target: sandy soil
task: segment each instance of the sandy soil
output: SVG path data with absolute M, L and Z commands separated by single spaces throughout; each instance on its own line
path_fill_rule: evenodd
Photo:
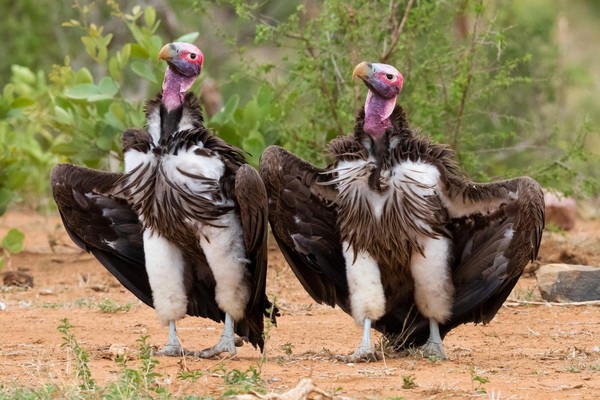
M 316 305 L 303 290 L 276 248 L 271 246 L 268 293 L 277 297 L 282 313 L 277 327 L 269 330 L 265 361 L 261 363 L 261 354 L 249 345 L 242 347 L 234 359 L 204 360 L 159 357 L 160 383 L 175 395 L 187 393 L 218 396 L 229 388 L 222 377 L 228 371 L 258 368 L 269 392 L 283 392 L 295 387 L 302 378 L 311 378 L 318 387 L 330 393 L 357 398 L 445 399 L 450 398 L 536 399 L 591 399 L 600 397 L 600 307 L 596 305 L 578 306 L 525 305 L 524 300 L 540 300 L 534 276 L 523 276 L 509 300 L 489 325 L 464 325 L 451 332 L 445 340 L 449 361 L 425 360 L 416 354 L 367 364 L 345 364 L 335 360 L 333 355 L 351 353 L 359 343 L 361 331 L 342 310 Z M 11 227 L 19 228 L 26 233 L 26 251 L 15 256 L 4 270 L 26 269 L 34 278 L 34 287 L 27 290 L 0 286 L 0 301 L 7 306 L 0 314 L 0 385 L 35 388 L 50 383 L 60 386 L 74 385 L 74 355 L 62 346 L 63 338 L 57 329 L 62 318 L 68 318 L 79 345 L 89 353 L 92 376 L 100 385 L 117 380 L 120 368 L 113 359 L 116 351 L 124 351 L 132 357 L 131 366 L 136 365 L 139 338 L 146 334 L 151 345 L 162 346 L 168 331 L 159 324 L 153 312 L 122 287 L 95 259 L 75 248 L 64 232 L 57 216 L 43 216 L 30 212 L 12 212 L 0 218 L 0 237 Z M 600 265 L 599 222 L 580 222 L 570 234 L 546 234 L 540 259 L 544 262 L 563 260 Z M 186 348 L 194 350 L 210 346 L 219 340 L 221 325 L 190 316 L 179 323 L 179 335 Z M 107 299 L 114 305 L 130 307 L 128 311 L 104 312 L 97 306 Z M 177 377 L 181 370 L 198 371 L 199 378 L 195 383 Z

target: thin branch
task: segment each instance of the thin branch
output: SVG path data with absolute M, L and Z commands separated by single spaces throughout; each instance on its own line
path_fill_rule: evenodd
M 413 0 L 409 0 L 406 7 L 401 21 L 399 25 L 395 27 L 392 33 L 392 40 L 389 47 L 386 48 L 380 59 L 380 62 L 384 63 L 388 61 L 395 49 L 398 43 L 399 39 L 404 27 L 408 17 L 409 12 L 413 4 Z
M 462 92 L 460 105 L 456 117 L 456 124 L 454 130 L 451 146 L 458 153 L 458 139 L 460 131 L 462 119 L 464 113 L 469 91 L 473 76 L 472 69 L 476 51 L 477 37 L 477 30 L 481 14 L 478 14 L 473 25 L 473 32 L 468 54 L 467 76 L 467 80 Z
M 512 301 L 507 301 L 503 304 L 506 306 L 536 305 L 555 306 L 561 306 L 565 307 L 572 306 L 581 306 L 596 305 L 600 305 L 600 300 L 587 301 L 575 302 L 557 302 L 535 301 L 525 301 L 516 300 Z

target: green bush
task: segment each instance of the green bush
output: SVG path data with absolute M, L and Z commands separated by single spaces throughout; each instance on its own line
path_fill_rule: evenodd
M 567 82 L 563 76 L 581 76 L 581 71 L 562 71 L 557 67 L 558 45 L 554 37 L 560 8 L 556 5 L 536 9 L 537 0 L 532 5 L 514 0 L 487 2 L 480 0 L 419 1 L 359 0 L 325 0 L 321 3 L 225 0 L 188 0 L 177 7 L 181 21 L 192 21 L 199 30 L 174 40 L 196 42 L 208 56 L 205 70 L 218 77 L 226 100 L 222 111 L 207 120 L 207 125 L 228 141 L 250 153 L 250 162 L 256 166 L 264 147 L 276 143 L 319 165 L 327 164 L 326 144 L 335 136 L 352 132 L 355 112 L 362 106 L 367 91 L 362 83 L 351 79 L 352 68 L 362 60 L 394 64 L 405 76 L 405 86 L 399 98 L 412 126 L 442 143 L 448 143 L 456 150 L 459 161 L 474 179 L 484 181 L 529 173 L 544 185 L 577 194 L 597 192 L 598 161 L 589 157 L 591 133 L 596 132 L 595 121 L 564 107 L 565 85 L 577 83 L 573 77 Z M 66 161 L 101 169 L 121 170 L 120 135 L 126 127 L 144 127 L 143 102 L 159 90 L 165 66 L 155 56 L 165 41 L 155 8 L 135 6 L 125 13 L 115 0 L 100 3 L 100 15 L 111 15 L 110 24 L 99 24 L 92 5 L 74 4 L 79 17 L 69 19 L 62 29 L 81 34 L 80 49 L 88 56 L 84 66 L 68 57 L 48 71 L 12 65 L 10 79 L 0 94 L 0 214 L 10 202 L 19 200 L 42 206 L 49 196 L 48 171 L 58 162 Z M 217 15 L 230 23 L 221 26 L 215 23 Z M 118 41 L 108 27 L 119 34 Z
M 142 108 L 146 92 L 157 93 L 166 67 L 157 61 L 156 56 L 164 42 L 155 32 L 159 24 L 153 7 L 134 7 L 131 13 L 123 13 L 116 2 L 108 1 L 115 18 L 126 26 L 130 33 L 130 41 L 118 46 L 111 46 L 112 34 L 105 32 L 105 28 L 88 22 L 90 7 L 79 7 L 80 20 L 71 20 L 63 24 L 68 29 L 78 29 L 82 32 L 81 41 L 85 50 L 94 63 L 96 68 L 74 68 L 68 55 L 62 65 L 56 65 L 47 73 L 16 65 L 12 67 L 11 81 L 4 87 L 0 101 L 0 213 L 4 212 L 11 201 L 24 200 L 40 206 L 39 198 L 49 198 L 49 171 L 57 162 L 70 162 L 95 168 L 120 170 L 121 134 L 127 127 L 144 127 L 145 120 Z M 98 77 L 93 76 L 92 69 L 107 71 L 107 75 Z M 177 40 L 194 41 L 197 35 L 192 33 Z M 141 91 L 137 96 L 132 96 L 132 91 Z M 131 97 L 138 97 L 138 101 L 131 101 Z

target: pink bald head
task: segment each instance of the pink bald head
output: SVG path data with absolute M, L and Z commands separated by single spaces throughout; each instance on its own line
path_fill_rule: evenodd
M 403 76 L 395 67 L 385 64 L 362 62 L 355 67 L 352 75 L 361 79 L 369 89 L 365 105 L 365 116 L 364 131 L 376 139 L 382 137 L 386 131 L 391 125 L 389 118 L 395 108 L 397 96 L 401 92 L 403 85 Z
M 168 65 L 163 82 L 163 102 L 168 111 L 175 109 L 181 105 L 186 93 L 199 75 L 203 67 L 204 57 L 203 53 L 195 46 L 189 43 L 177 42 L 164 45 L 158 54 L 158 58 L 166 61 Z

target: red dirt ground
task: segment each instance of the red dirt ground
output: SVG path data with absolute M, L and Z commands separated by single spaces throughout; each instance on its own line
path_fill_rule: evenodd
M 268 295 L 276 295 L 282 313 L 277 327 L 269 330 L 265 362 L 260 365 L 260 374 L 269 392 L 284 392 L 296 386 L 302 378 L 311 378 L 319 388 L 336 395 L 357 398 L 451 399 L 458 398 L 530 399 L 591 399 L 600 397 L 600 307 L 596 305 L 572 306 L 527 305 L 524 300 L 540 300 L 534 277 L 524 275 L 509 300 L 489 325 L 464 325 L 451 332 L 445 340 L 448 361 L 432 361 L 413 355 L 365 364 L 346 364 L 336 361 L 333 355 L 351 353 L 359 343 L 361 331 L 342 310 L 316 305 L 303 290 L 276 248 L 271 246 Z M 132 365 L 136 365 L 137 340 L 147 334 L 152 345 L 161 346 L 166 338 L 167 330 L 159 324 L 152 309 L 144 305 L 128 292 L 91 256 L 78 250 L 67 237 L 57 217 L 21 211 L 10 213 L 0 218 L 0 238 L 11 226 L 21 229 L 26 234 L 26 250 L 14 257 L 4 270 L 26 269 L 34 280 L 34 287 L 26 290 L 0 286 L 0 300 L 7 306 L 0 314 L 0 385 L 35 388 L 51 383 L 62 387 L 75 384 L 73 355 L 61 346 L 63 339 L 57 329 L 62 318 L 68 318 L 79 345 L 89 353 L 92 376 L 100 385 L 117 380 L 120 368 L 113 359 L 116 348 L 132 356 Z M 261 354 L 247 344 L 231 359 L 202 360 L 159 357 L 160 382 L 172 393 L 218 396 L 227 390 L 222 371 L 245 370 L 252 366 L 259 368 Z M 563 259 L 600 266 L 600 222 L 579 222 L 574 231 L 565 235 L 545 233 L 540 259 L 543 263 Z M 198 350 L 217 343 L 222 326 L 205 320 L 188 317 L 179 323 L 179 335 L 186 349 Z M 102 312 L 97 305 L 107 299 L 117 305 L 131 305 L 130 310 L 113 313 Z M 203 373 L 197 382 L 183 381 L 176 376 L 182 368 Z M 403 388 L 403 382 L 413 380 L 414 388 Z

